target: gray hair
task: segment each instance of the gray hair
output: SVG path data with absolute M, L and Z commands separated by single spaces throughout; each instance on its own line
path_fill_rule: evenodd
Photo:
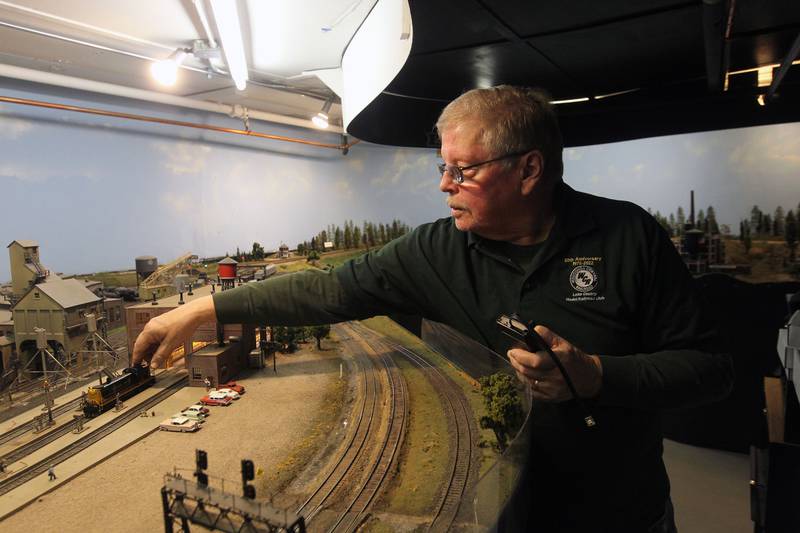
M 544 175 L 555 181 L 560 181 L 563 174 L 563 141 L 555 112 L 546 93 L 539 89 L 506 85 L 487 88 L 473 89 L 461 95 L 446 106 L 437 120 L 436 127 L 440 137 L 450 127 L 463 123 L 473 123 L 482 128 L 482 144 L 495 156 L 535 149 L 541 151 L 544 161 Z

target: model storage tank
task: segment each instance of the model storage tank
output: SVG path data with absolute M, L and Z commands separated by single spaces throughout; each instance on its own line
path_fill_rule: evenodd
M 237 268 L 238 262 L 230 257 L 227 257 L 218 262 L 218 275 L 220 283 L 223 288 L 228 288 L 233 287 L 237 276 Z
M 137 276 L 139 280 L 144 280 L 157 270 L 158 266 L 157 258 L 154 256 L 140 256 L 135 259 L 136 270 Z

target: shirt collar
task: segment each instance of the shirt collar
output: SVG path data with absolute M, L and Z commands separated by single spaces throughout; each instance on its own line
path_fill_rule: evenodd
M 597 226 L 594 214 L 585 201 L 582 194 L 577 192 L 568 185 L 562 182 L 556 186 L 554 194 L 554 201 L 556 205 L 556 221 L 551 232 L 551 236 L 564 236 L 570 239 L 587 232 Z M 467 232 L 467 244 L 470 249 L 485 241 L 482 237 L 472 232 Z

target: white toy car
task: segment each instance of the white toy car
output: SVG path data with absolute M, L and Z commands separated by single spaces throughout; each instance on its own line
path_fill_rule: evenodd
M 159 424 L 159 429 L 167 431 L 186 432 L 190 432 L 197 431 L 200 427 L 199 423 L 184 416 L 178 416 L 165 420 Z
M 212 393 L 212 394 L 217 393 L 222 393 L 235 400 L 237 400 L 240 398 L 240 394 L 237 392 L 231 389 L 227 388 L 220 388 L 213 392 Z
M 187 413 L 185 412 L 190 412 L 203 415 L 204 417 L 208 417 L 211 410 L 199 403 L 191 405 L 183 410 L 182 412 Z
M 193 420 L 195 420 L 201 423 L 205 420 L 205 416 L 202 412 L 198 412 L 187 410 L 176 414 L 172 416 L 172 419 L 183 417 Z

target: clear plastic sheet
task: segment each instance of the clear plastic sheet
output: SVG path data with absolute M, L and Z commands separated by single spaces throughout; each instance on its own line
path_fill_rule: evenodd
M 513 502 L 523 497 L 525 482 L 524 476 L 532 437 L 530 418 L 532 400 L 529 387 L 518 380 L 513 369 L 507 359 L 446 325 L 423 319 L 421 332 L 423 341 L 476 381 L 500 374 L 512 377 L 519 409 L 522 415 L 522 424 L 510 438 L 504 449 L 491 460 L 491 464 L 483 466 L 477 483 L 461 503 L 471 507 L 473 519 L 470 525 L 462 524 L 468 531 L 512 531 L 516 530 L 513 513 L 509 512 L 514 506 Z

